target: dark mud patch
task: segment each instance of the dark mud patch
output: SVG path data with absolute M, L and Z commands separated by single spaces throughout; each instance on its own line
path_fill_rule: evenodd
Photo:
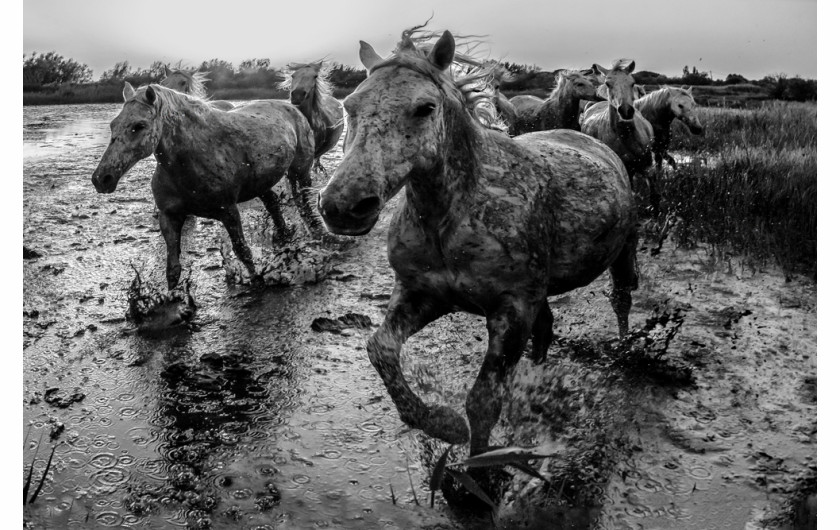
M 72 391 L 63 390 L 57 387 L 53 387 L 45 390 L 43 400 L 50 405 L 57 408 L 67 408 L 74 404 L 82 401 L 87 396 L 77 388 Z
M 311 326 L 312 331 L 321 332 L 327 331 L 331 333 L 340 334 L 343 330 L 350 329 L 370 329 L 373 325 L 371 318 L 365 315 L 354 313 L 349 313 L 335 319 L 324 317 L 319 317 L 313 320 Z

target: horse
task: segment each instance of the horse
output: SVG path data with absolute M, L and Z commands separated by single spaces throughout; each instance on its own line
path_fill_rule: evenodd
M 530 132 L 554 129 L 566 129 L 579 130 L 580 100 L 596 100 L 604 99 L 596 94 L 597 87 L 589 70 L 569 70 L 561 69 L 556 78 L 556 86 L 548 98 L 544 100 L 530 95 L 522 95 L 511 98 L 510 102 L 515 107 L 517 118 L 510 131 L 512 136 Z
M 322 61 L 310 63 L 290 63 L 285 70 L 285 81 L 279 84 L 279 88 L 289 90 L 291 102 L 300 110 L 307 119 L 313 131 L 315 139 L 315 167 L 324 170 L 320 162 L 320 157 L 336 145 L 344 129 L 344 121 L 342 105 L 332 94 L 332 86 L 328 79 L 331 68 L 325 67 Z
M 204 84 L 207 79 L 207 72 L 189 72 L 184 70 L 178 69 L 173 72 L 168 66 L 164 66 L 165 78 L 161 81 L 160 85 L 177 91 L 186 94 L 190 94 L 200 98 L 206 98 L 207 96 Z M 207 101 L 212 106 L 220 110 L 230 110 L 234 108 L 234 104 L 228 101 L 220 100 Z
M 547 298 L 589 284 L 608 268 L 612 276 L 611 300 L 621 336 L 627 333 L 632 292 L 638 285 L 635 263 L 637 214 L 628 176 L 619 158 L 602 142 L 571 130 L 542 131 L 512 138 L 503 132 L 485 127 L 472 113 L 467 98 L 449 72 L 456 46 L 452 33 L 446 30 L 428 51 L 417 49 L 406 32 L 393 56 L 384 59 L 362 40 L 359 56 L 369 75 L 344 102 L 348 128 L 342 161 L 318 197 L 318 209 L 329 232 L 358 237 L 373 229 L 386 203 L 405 187 L 405 194 L 392 218 L 388 236 L 388 256 L 396 278 L 384 320 L 366 344 L 369 356 L 405 424 L 450 443 L 469 443 L 472 455 L 486 450 L 491 430 L 500 416 L 505 375 L 516 365 L 529 337 L 533 336 L 532 359 L 543 362 L 552 338 L 553 318 Z M 456 310 L 485 316 L 489 333 L 488 350 L 465 406 L 470 425 L 450 407 L 426 405 L 409 387 L 400 366 L 400 349 L 408 338 L 438 318 Z
M 256 278 L 252 255 L 244 239 L 238 204 L 258 197 L 264 203 L 281 237 L 287 233 L 279 198 L 272 188 L 283 176 L 287 175 L 298 210 L 314 232 L 321 234 L 322 225 L 312 209 L 308 195 L 314 148 L 313 134 L 304 116 L 290 103 L 280 100 L 254 100 L 227 112 L 214 108 L 205 100 L 155 84 L 133 88 L 127 81 L 123 88 L 124 106 L 110 124 L 111 140 L 92 176 L 93 185 L 99 193 L 114 193 L 121 177 L 140 160 L 154 154 L 157 164 L 151 184 L 154 199 L 159 212 L 159 223 L 167 248 L 167 280 L 170 290 L 175 288 L 181 275 L 180 254 L 181 230 L 187 216 L 192 215 L 219 220 L 228 232 L 235 254 L 246 267 L 252 278 Z
M 671 123 L 675 118 L 687 126 L 692 134 L 699 135 L 704 134 L 704 130 L 694 111 L 696 105 L 691 92 L 691 88 L 687 89 L 665 86 L 634 101 L 634 106 L 650 123 L 653 129 L 653 136 L 652 151 L 657 169 L 662 167 L 663 158 L 674 168 L 676 167 L 675 161 L 667 152 L 671 138 Z
M 625 165 L 632 182 L 634 175 L 644 171 L 652 165 L 651 146 L 653 131 L 651 124 L 644 118 L 641 112 L 636 112 L 633 103 L 638 92 L 632 74 L 636 62 L 625 59 L 614 60 L 610 70 L 593 64 L 605 77 L 605 82 L 599 90 L 607 96 L 607 101 L 598 102 L 586 109 L 581 117 L 581 131 L 602 141 L 617 153 Z
M 492 94 L 492 101 L 496 109 L 496 112 L 507 125 L 509 127 L 516 123 L 518 117 L 516 109 L 509 99 L 501 92 L 500 87 L 502 83 L 514 79 L 508 69 L 498 62 L 492 62 L 489 66 L 490 70 L 490 74 L 488 78 L 488 87 Z

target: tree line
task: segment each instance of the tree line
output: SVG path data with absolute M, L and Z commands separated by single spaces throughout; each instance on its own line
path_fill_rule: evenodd
M 91 69 L 86 65 L 52 52 L 23 56 L 23 92 L 34 92 L 52 89 L 68 85 L 94 85 L 98 88 L 119 85 L 126 81 L 135 86 L 160 82 L 165 76 L 165 68 L 175 69 L 182 68 L 182 64 L 155 61 L 147 68 L 132 68 L 128 61 L 119 61 L 94 81 Z M 784 74 L 769 75 L 759 80 L 749 80 L 739 74 L 728 74 L 725 78 L 712 79 L 711 73 L 684 66 L 681 76 L 671 77 L 651 71 L 638 71 L 633 74 L 637 83 L 645 85 L 669 84 L 673 85 L 714 86 L 751 84 L 763 87 L 773 99 L 804 101 L 817 100 L 817 80 L 789 77 Z M 267 58 L 244 60 L 236 67 L 230 62 L 215 58 L 202 62 L 196 69 L 208 73 L 206 87 L 210 93 L 223 89 L 245 89 L 258 88 L 273 89 L 281 77 L 279 68 L 274 68 Z M 550 90 L 555 84 L 556 71 L 543 71 L 538 66 L 504 62 L 504 66 L 512 73 L 512 80 L 502 84 L 502 90 L 521 92 Z M 329 78 L 338 95 L 348 94 L 367 76 L 364 69 L 339 64 L 332 71 Z

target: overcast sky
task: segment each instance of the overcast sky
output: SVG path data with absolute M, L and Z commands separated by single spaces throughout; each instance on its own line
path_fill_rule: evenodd
M 430 29 L 449 29 L 456 34 L 485 34 L 490 57 L 520 63 L 535 64 L 546 70 L 608 63 L 616 57 L 635 58 L 637 70 L 650 70 L 669 75 L 679 75 L 685 65 L 712 72 L 714 79 L 735 72 L 752 79 L 778 73 L 817 78 L 817 0 L 533 0 L 454 0 L 405 2 L 390 0 L 321 0 L 273 1 L 239 0 L 230 2 L 169 0 L 118 1 L 114 0 L 28 0 L 23 3 L 23 53 L 54 51 L 92 67 L 95 78 L 119 61 L 128 60 L 132 67 L 147 67 L 155 60 L 198 66 L 203 60 L 219 58 L 237 65 L 246 58 L 269 58 L 276 68 L 291 61 L 304 62 L 324 57 L 358 67 L 358 39 L 368 40 L 383 56 L 392 49 L 401 30 L 433 16 Z

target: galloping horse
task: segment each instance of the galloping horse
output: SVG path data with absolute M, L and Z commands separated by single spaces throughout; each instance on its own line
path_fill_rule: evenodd
M 674 169 L 676 166 L 675 161 L 667 152 L 671 138 L 671 123 L 675 118 L 687 125 L 691 133 L 696 135 L 703 134 L 703 129 L 694 111 L 696 105 L 691 93 L 691 88 L 687 89 L 665 86 L 642 97 L 634 102 L 635 107 L 650 123 L 653 129 L 653 137 L 652 150 L 657 168 L 661 168 L 664 158 Z
M 596 94 L 597 86 L 593 81 L 590 70 L 560 70 L 557 76 L 557 85 L 546 100 L 529 95 L 515 96 L 510 101 L 515 108 L 517 115 L 516 123 L 512 124 L 510 132 L 512 136 L 530 132 L 554 129 L 570 129 L 579 131 L 580 100 L 587 100 L 595 101 L 604 99 Z
M 170 290 L 176 286 L 180 277 L 180 234 L 187 214 L 221 221 L 229 234 L 234 252 L 254 277 L 255 269 L 250 250 L 245 242 L 237 203 L 260 197 L 282 236 L 286 231 L 277 194 L 271 188 L 286 174 L 300 214 L 316 232 L 321 233 L 322 228 L 305 193 L 311 185 L 310 173 L 314 149 L 312 132 L 303 115 L 290 103 L 279 100 L 256 100 L 226 112 L 212 107 L 204 100 L 154 84 L 135 89 L 126 82 L 123 92 L 125 103 L 120 113 L 111 123 L 111 140 L 92 176 L 92 182 L 99 193 L 113 193 L 121 177 L 140 160 L 154 154 L 157 164 L 152 180 L 152 192 L 159 211 L 159 223 L 167 248 L 167 279 Z
M 532 133 L 513 139 L 504 133 L 484 127 L 474 115 L 448 70 L 455 54 L 455 39 L 446 30 L 428 52 L 416 48 L 406 32 L 393 57 L 383 59 L 364 41 L 359 54 L 369 75 L 344 102 L 348 123 L 345 156 L 319 197 L 318 207 L 328 229 L 337 234 L 360 236 L 372 230 L 385 204 L 404 186 L 406 195 L 392 218 L 388 239 L 389 262 L 395 271 L 395 284 L 384 321 L 367 343 L 367 350 L 405 424 L 452 443 L 470 443 L 472 454 L 485 450 L 502 408 L 502 391 L 506 373 L 517 364 L 528 338 L 533 335 L 533 359 L 543 361 L 552 338 L 553 317 L 546 298 L 585 286 L 609 268 L 613 282 L 611 298 L 621 335 L 627 332 L 632 290 L 636 288 L 636 211 L 628 177 L 619 158 L 605 144 L 575 131 L 561 130 Z M 465 405 L 470 427 L 452 408 L 426 405 L 408 386 L 400 365 L 401 345 L 413 334 L 440 317 L 456 310 L 486 316 L 489 337 L 487 354 Z
M 173 72 L 169 68 L 165 66 L 165 73 L 166 77 L 161 81 L 160 85 L 169 88 L 185 94 L 189 94 L 206 100 L 206 91 L 204 84 L 207 79 L 207 73 L 198 71 L 191 73 L 184 70 L 178 69 Z M 233 109 L 235 105 L 228 101 L 218 100 L 207 101 L 212 107 L 225 111 Z
M 613 62 L 611 69 L 606 69 L 598 65 L 594 65 L 605 77 L 605 84 L 608 101 L 596 103 L 585 110 L 581 118 L 581 131 L 602 141 L 617 153 L 625 165 L 631 180 L 636 173 L 642 172 L 652 165 L 650 147 L 653 136 L 653 130 L 651 125 L 634 106 L 635 97 L 638 93 L 635 87 L 635 82 L 631 74 L 636 62 L 620 59 Z
M 344 121 L 342 105 L 332 94 L 332 88 L 328 78 L 331 68 L 324 67 L 322 60 L 318 62 L 303 64 L 293 63 L 288 65 L 285 71 L 285 80 L 277 87 L 288 89 L 290 93 L 290 100 L 303 114 L 307 119 L 313 131 L 315 140 L 315 167 L 323 170 L 319 157 L 336 145 L 344 129 Z

